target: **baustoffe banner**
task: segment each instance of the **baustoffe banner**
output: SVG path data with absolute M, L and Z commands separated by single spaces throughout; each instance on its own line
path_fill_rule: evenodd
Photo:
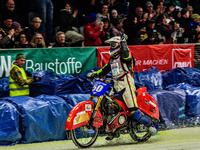
M 19 53 L 23 53 L 26 57 L 26 62 L 23 69 L 33 72 L 42 70 L 46 70 L 51 71 L 58 75 L 63 74 L 76 75 L 85 73 L 87 70 L 92 69 L 96 67 L 96 48 L 92 47 L 85 47 L 83 48 L 62 48 L 34 49 L 12 50 L 0 50 L 0 78 L 8 77 L 9 76 L 9 72 L 13 62 L 14 62 L 17 54 Z

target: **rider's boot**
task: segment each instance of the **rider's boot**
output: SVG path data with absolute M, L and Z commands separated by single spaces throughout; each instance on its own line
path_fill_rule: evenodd
M 114 138 L 118 138 L 120 135 L 120 131 L 117 131 L 113 133 L 109 133 L 107 137 L 104 139 L 109 140 L 113 140 Z
M 151 118 L 149 116 L 142 114 L 142 112 L 138 109 L 135 111 L 131 111 L 131 117 L 135 120 L 136 120 L 140 123 L 145 125 L 145 126 L 149 124 L 151 122 Z M 155 135 L 157 132 L 156 128 L 153 126 L 152 125 L 149 129 L 149 130 L 151 134 L 151 135 Z
M 108 136 L 104 139 L 108 140 L 110 140 L 114 139 L 114 137 L 113 133 L 112 133 L 108 134 Z

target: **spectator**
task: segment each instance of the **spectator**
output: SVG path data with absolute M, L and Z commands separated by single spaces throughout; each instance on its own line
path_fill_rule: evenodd
M 19 40 L 19 33 L 23 31 L 22 27 L 21 27 L 20 23 L 19 23 L 15 21 L 13 21 L 13 24 L 12 24 L 14 28 L 15 31 L 14 36 L 14 41 Z
M 159 16 L 160 14 L 164 14 L 166 7 L 164 5 L 163 1 L 160 1 L 156 6 L 156 11 L 155 9 L 156 13 L 156 16 Z
M 109 43 L 105 43 L 105 41 L 113 37 L 112 29 L 111 26 L 112 26 L 109 19 L 107 18 L 106 18 L 102 19 L 102 20 L 104 24 L 104 27 L 103 28 L 105 32 L 105 36 L 102 40 L 103 45 L 102 43 L 102 45 L 105 46 L 110 46 Z
M 97 17 L 98 21 L 97 25 L 99 25 L 103 18 L 106 18 L 110 20 L 110 15 L 108 10 L 108 6 L 107 5 L 103 5 L 102 8 L 101 13 L 97 13 Z
M 125 35 L 126 33 L 128 37 L 127 42 L 128 45 L 137 45 L 141 43 L 141 34 L 140 30 L 144 27 L 145 24 L 138 23 L 137 17 L 135 15 L 131 14 L 130 14 L 126 20 L 124 20 L 124 29 Z
M 61 31 L 60 31 L 56 33 L 56 41 L 53 45 L 52 47 L 69 47 L 69 46 L 66 42 L 66 40 L 65 33 Z
M 158 41 L 156 39 L 154 34 L 153 33 L 149 33 L 148 36 L 148 38 L 144 39 L 141 44 L 142 45 L 153 45 L 158 44 Z
M 19 33 L 19 40 L 17 40 L 15 39 L 14 45 L 15 43 L 14 47 L 17 48 L 31 48 L 31 47 L 28 41 L 27 42 L 25 31 L 24 33 L 23 31 Z
M 11 16 L 4 16 L 3 22 L 0 27 L 0 34 L 2 35 L 2 39 L 0 41 L 0 47 L 3 48 L 13 48 L 14 46 L 14 28 L 12 24 L 13 22 L 13 20 Z
M 114 24 L 112 26 L 112 31 L 114 36 L 120 36 L 124 33 L 123 24 L 123 18 L 118 18 L 116 23 L 115 21 Z
M 112 25 L 114 22 L 114 25 L 117 21 L 119 17 L 117 10 L 114 9 L 111 11 L 110 22 Z
M 20 14 L 16 11 L 15 2 L 14 0 L 6 0 L 5 3 L 5 5 L 2 11 L 2 18 L 0 18 L 1 21 L 5 15 L 6 17 L 8 15 L 12 17 L 13 21 L 16 21 L 20 23 L 21 25 L 23 23 L 21 19 L 22 18 Z
M 143 8 L 141 7 L 137 7 L 135 11 L 135 15 L 136 15 L 138 21 L 142 20 L 143 18 L 144 13 L 143 12 Z M 146 17 L 147 17 L 147 16 L 146 15 Z M 146 21 L 146 20 L 145 19 L 145 21 Z
M 188 6 L 187 9 L 189 12 L 189 18 L 190 16 L 190 19 L 193 14 L 193 7 L 192 6 Z
M 114 8 L 116 11 L 115 2 L 117 0 L 105 0 L 104 4 L 106 4 L 107 5 L 109 9 L 108 8 L 110 15 L 111 13 L 111 12 Z
M 59 16 L 60 27 L 60 31 L 61 31 L 65 32 L 65 36 L 69 41 L 70 39 L 69 43 L 71 47 L 76 46 L 82 46 L 82 41 L 83 43 L 84 38 L 82 34 L 78 33 L 79 32 L 78 27 L 78 19 L 77 15 L 78 13 L 78 9 L 75 9 L 73 13 L 72 12 L 71 7 L 69 3 L 66 3 L 65 8 L 66 9 L 62 9 Z
M 32 25 L 27 29 L 25 29 L 25 31 L 27 35 L 27 40 L 30 42 L 33 37 L 36 33 L 38 33 L 42 34 L 42 35 L 45 40 L 45 36 L 46 37 L 44 32 L 42 32 L 41 28 L 41 24 L 42 20 L 38 17 L 34 17 L 32 21 Z M 47 44 L 48 46 L 48 42 L 46 42 Z
M 194 14 L 191 16 L 192 22 L 191 21 L 190 25 L 193 31 L 194 30 L 199 26 L 200 26 L 200 15 L 198 14 Z
M 166 12 L 163 14 L 166 16 L 167 22 L 168 24 L 170 21 L 174 21 L 173 15 L 174 17 L 174 14 L 175 6 L 172 2 L 168 4 L 167 7 Z
M 174 16 L 173 17 L 175 21 L 178 21 L 181 17 L 181 12 L 182 11 L 178 10 L 174 12 Z
M 176 27 L 175 25 L 174 28 L 170 28 L 170 25 L 169 27 L 166 20 L 166 16 L 164 15 L 159 15 L 156 21 L 157 21 L 156 29 L 157 29 L 159 39 L 164 39 L 166 44 L 172 44 L 173 42 L 173 37 L 172 39 L 171 35 L 174 31 L 178 29 L 177 25 Z
M 146 30 L 147 35 L 152 34 L 153 34 L 157 42 L 158 41 L 159 41 L 157 34 L 157 31 L 155 25 L 156 25 L 154 20 L 150 20 L 152 21 L 148 21 L 147 25 Z
M 42 20 L 41 25 L 41 33 L 44 33 L 45 34 L 47 38 L 46 41 L 48 41 L 48 43 L 54 40 L 52 39 L 53 35 L 52 33 L 53 21 L 53 5 L 52 0 L 31 0 L 30 4 L 36 6 L 31 8 L 36 8 L 32 10 L 32 11 L 37 13 L 41 19 Z
M 150 20 L 156 20 L 156 13 L 154 9 L 153 8 L 153 4 L 149 1 L 147 1 L 146 6 L 146 12 L 144 12 L 148 14 L 149 21 Z
M 194 13 L 200 14 L 200 7 L 199 0 L 180 0 L 180 5 L 181 3 L 182 8 L 187 8 L 188 6 L 192 6 L 193 8 L 193 12 L 194 10 L 193 14 Z
M 165 40 L 163 39 L 159 39 L 159 45 L 161 45 L 165 44 Z
M 32 38 L 31 42 L 30 43 L 31 47 L 34 48 L 46 48 L 46 45 L 43 37 L 42 34 L 38 33 L 36 33 Z
M 192 22 L 190 24 L 192 30 L 196 30 L 197 27 L 200 26 L 200 16 L 198 14 L 194 14 L 191 16 Z M 198 32 L 193 39 L 193 43 L 197 43 L 195 42 L 199 43 L 200 37 L 200 32 Z
M 175 44 L 177 43 L 177 40 L 181 35 L 184 30 L 179 28 L 176 30 L 172 33 L 171 32 L 171 37 L 173 41 L 172 43 Z M 168 23 L 168 27 L 170 28 L 174 28 L 175 25 L 179 27 L 179 23 L 178 25 L 175 21 L 171 21 Z M 181 30 L 181 31 L 180 32 L 180 30 Z
M 198 27 L 194 30 L 193 31 L 190 25 L 189 15 L 189 11 L 185 8 L 181 10 L 181 18 L 177 21 L 180 23 L 180 27 L 184 28 L 184 31 L 183 36 L 178 39 L 178 43 L 192 43 L 193 41 L 193 36 L 196 36 L 199 31 L 200 33 L 200 27 Z
M 90 15 L 92 13 L 98 14 L 96 13 L 101 12 L 102 8 L 103 4 L 104 6 L 103 0 L 88 0 L 90 1 L 88 6 L 88 4 L 87 3 L 88 7 L 86 7 L 90 10 L 84 10 L 88 12 L 86 14 L 87 16 Z
M 115 7 L 114 7 L 117 11 L 120 16 L 123 17 L 127 17 L 129 14 L 129 1 L 127 0 L 116 0 L 115 3 Z
M 29 96 L 29 85 L 33 83 L 33 82 L 37 82 L 41 80 L 41 78 L 39 77 L 33 76 L 35 77 L 28 77 L 23 68 L 23 67 L 25 63 L 25 59 L 26 59 L 24 54 L 20 53 L 18 55 L 17 53 L 16 59 L 12 66 L 10 70 L 9 83 L 10 92 L 9 95 L 12 96 Z
M 142 34 L 143 36 L 143 40 L 144 40 L 149 37 L 148 36 L 148 35 L 146 31 L 146 26 L 145 26 L 139 30 L 139 34 Z
M 104 29 L 103 31 L 103 27 L 104 25 L 102 21 L 98 27 L 97 22 L 97 18 L 96 14 L 92 13 L 91 13 L 88 18 L 88 25 L 84 26 L 84 46 L 101 46 L 102 44 L 102 39 L 104 38 L 105 34 Z
M 148 13 L 143 13 L 143 8 L 141 7 L 137 7 L 135 11 L 135 14 L 137 18 L 138 24 L 140 24 L 140 26 L 144 26 L 147 24 L 145 24 L 148 17 Z
M 180 2 L 179 0 L 165 0 L 164 3 L 165 7 L 166 6 L 170 3 L 174 3 L 172 4 L 179 9 L 182 7 L 185 8 L 187 7 L 183 7 Z M 182 1 L 183 0 L 181 0 L 181 1 Z

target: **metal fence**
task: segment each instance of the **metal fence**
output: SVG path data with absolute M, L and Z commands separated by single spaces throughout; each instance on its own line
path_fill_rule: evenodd
M 195 43 L 194 46 L 195 44 L 194 55 L 194 68 L 200 69 L 200 43 Z

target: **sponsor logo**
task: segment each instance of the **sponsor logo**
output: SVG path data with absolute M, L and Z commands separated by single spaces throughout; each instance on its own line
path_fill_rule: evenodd
M 179 67 L 192 67 L 192 50 L 190 49 L 172 49 L 172 69 Z
M 41 62 L 39 63 L 34 61 L 36 60 L 27 59 L 25 64 L 24 66 L 25 70 L 27 70 L 31 72 L 39 71 L 42 70 L 46 70 L 54 72 L 59 75 L 60 74 L 77 74 L 81 73 L 82 69 L 82 64 L 80 61 L 76 61 L 76 58 L 74 57 L 68 57 L 64 63 L 64 61 L 60 61 L 57 59 L 54 60 L 56 61 L 46 62 Z M 9 76 L 9 72 L 12 65 L 15 60 L 13 62 L 10 55 L 6 56 L 1 56 L 0 59 L 0 78 L 3 77 L 7 77 Z
M 91 104 L 86 104 L 85 107 L 86 112 L 87 111 L 91 111 L 92 109 Z

